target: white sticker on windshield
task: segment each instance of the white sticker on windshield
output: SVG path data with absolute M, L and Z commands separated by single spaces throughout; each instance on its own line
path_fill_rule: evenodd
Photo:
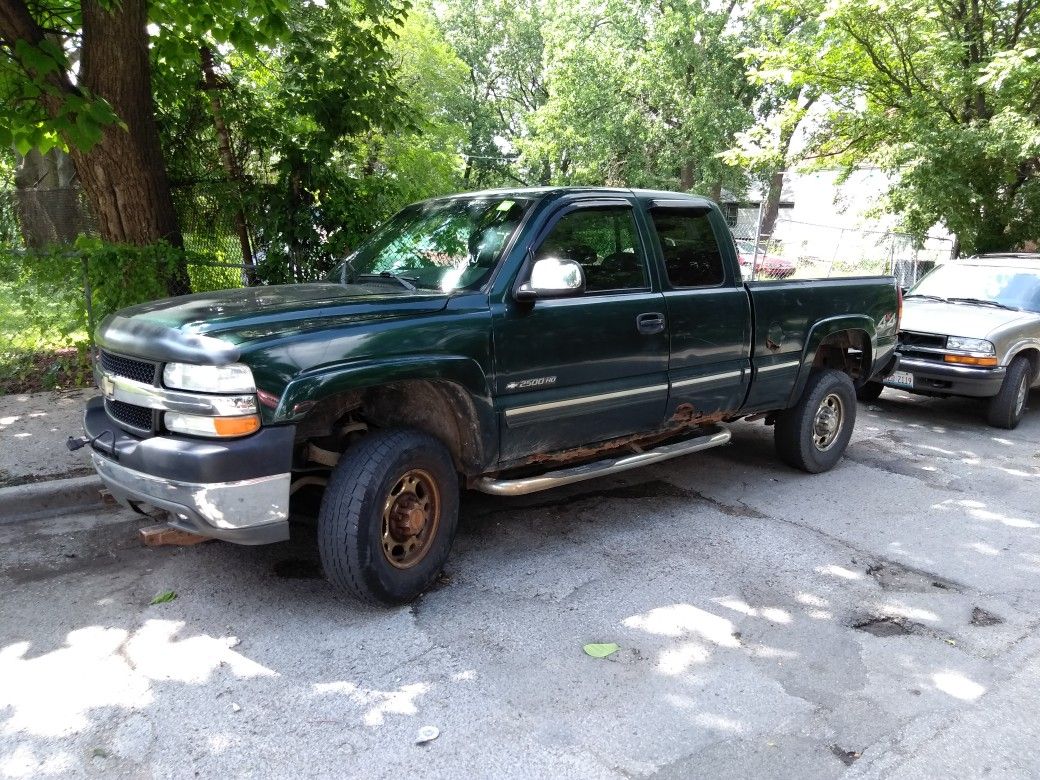
M 508 211 L 514 205 L 514 201 L 506 200 L 501 203 L 497 208 L 498 211 Z

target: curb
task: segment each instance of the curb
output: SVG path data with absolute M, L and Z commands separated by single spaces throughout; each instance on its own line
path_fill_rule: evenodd
M 96 475 L 74 478 L 44 481 L 0 489 L 0 524 L 47 518 L 65 511 L 95 508 L 103 506 L 102 490 L 104 486 Z

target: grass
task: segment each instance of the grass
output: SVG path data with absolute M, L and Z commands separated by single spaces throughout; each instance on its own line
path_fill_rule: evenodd
M 48 323 L 63 322 L 71 323 L 76 321 L 76 311 L 58 311 L 52 303 L 43 317 L 24 307 L 19 302 L 16 288 L 12 283 L 0 282 L 0 394 L 22 393 L 87 386 L 91 381 L 90 365 L 86 347 L 87 335 L 85 330 L 77 330 L 64 335 L 57 326 Z

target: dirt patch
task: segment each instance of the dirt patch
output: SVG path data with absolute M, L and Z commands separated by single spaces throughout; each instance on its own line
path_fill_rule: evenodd
M 886 638 L 908 636 L 921 636 L 939 640 L 951 645 L 957 645 L 956 639 L 950 635 L 937 629 L 908 619 L 897 615 L 872 614 L 852 621 L 852 628 L 856 629 L 880 638 Z
M 1004 622 L 1002 618 L 979 607 L 975 607 L 972 611 L 970 623 L 976 626 L 986 627 L 1000 624 Z
M 861 757 L 861 753 L 857 751 L 846 750 L 835 744 L 829 746 L 832 753 L 847 766 L 850 766 Z
M 955 583 L 928 572 L 908 567 L 888 561 L 871 564 L 865 570 L 867 574 L 874 578 L 883 589 L 888 590 L 914 591 L 925 592 L 937 589 L 956 592 L 960 589 Z
M 888 637 L 909 635 L 915 632 L 915 626 L 919 629 L 924 627 L 896 617 L 873 617 L 853 624 L 854 628 L 878 637 Z
M 63 472 L 43 474 L 37 474 L 18 476 L 11 476 L 6 472 L 0 470 L 0 488 L 7 487 L 12 487 L 48 481 L 93 475 L 95 471 L 92 467 L 73 468 Z
M 14 350 L 0 351 L 0 394 L 24 394 L 48 390 L 82 388 L 91 386 L 93 381 L 90 359 L 86 352 L 71 348 L 49 351 L 29 352 Z

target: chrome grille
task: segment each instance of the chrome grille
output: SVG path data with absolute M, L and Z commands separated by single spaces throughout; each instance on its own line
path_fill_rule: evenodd
M 899 331 L 898 350 L 902 357 L 942 362 L 945 351 L 947 337 L 943 335 L 920 333 L 908 331 Z
M 119 356 L 102 350 L 100 354 L 100 365 L 103 370 L 112 375 L 128 378 L 141 383 L 152 385 L 156 382 L 157 363 Z
M 158 378 L 158 363 L 126 357 L 101 350 L 99 354 L 99 366 L 102 372 L 111 376 L 126 378 L 147 385 L 155 385 Z M 155 416 L 150 408 L 115 400 L 110 398 L 105 404 L 107 414 L 114 422 L 135 433 L 148 435 L 155 432 Z

